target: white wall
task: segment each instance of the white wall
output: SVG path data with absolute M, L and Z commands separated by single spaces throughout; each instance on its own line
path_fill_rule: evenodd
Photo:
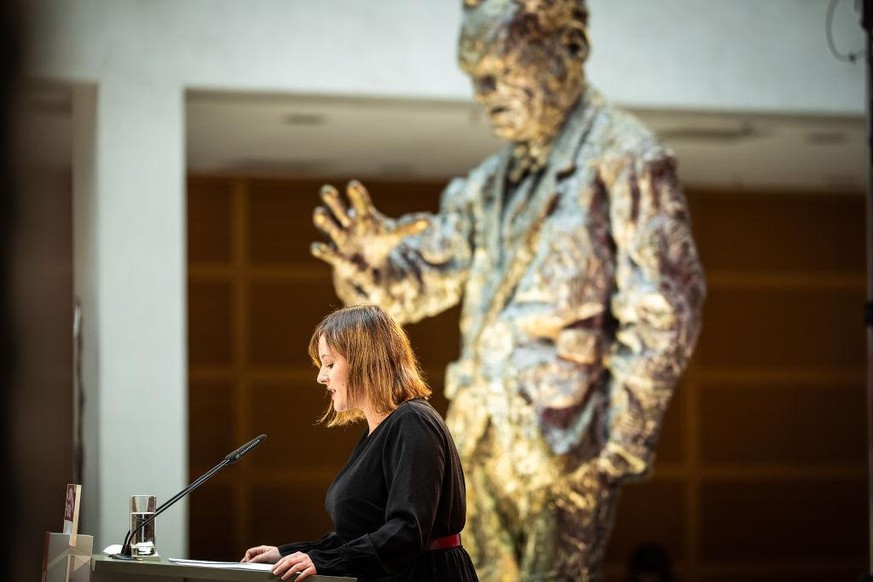
M 156 493 L 165 499 L 187 484 L 186 461 L 184 198 L 184 92 L 187 88 L 424 98 L 469 99 L 469 82 L 455 67 L 454 47 L 461 11 L 459 0 L 37 0 L 32 21 L 39 39 L 30 56 L 29 75 L 94 88 L 77 91 L 76 216 L 76 286 L 93 316 L 85 384 L 93 392 L 88 401 L 85 522 L 99 547 L 119 539 L 125 528 L 126 497 L 133 493 Z M 864 112 L 863 66 L 838 63 L 827 50 L 823 28 L 828 0 L 590 0 L 593 50 L 588 75 L 612 100 L 636 107 L 858 115 Z M 167 556 L 186 555 L 185 503 L 162 516 L 158 526 L 159 548 Z M 837 40 L 843 48 L 862 48 L 863 35 L 849 0 L 844 1 L 835 20 Z M 150 430 L 150 446 L 141 450 L 140 426 Z
M 861 60 L 852 65 L 835 60 L 826 46 L 825 21 L 829 0 L 594 0 L 590 2 L 593 53 L 589 69 L 590 76 L 613 100 L 636 107 L 765 112 L 788 114 L 864 114 L 864 66 Z M 864 36 L 852 0 L 841 0 L 833 16 L 835 44 L 844 51 L 864 49 Z
M 469 98 L 469 84 L 454 64 L 454 48 L 461 11 L 461 0 L 259 0 L 255 2 L 221 0 L 38 0 L 43 17 L 34 19 L 43 41 L 34 56 L 33 73 L 54 78 L 98 80 L 120 76 L 201 88 L 422 97 Z M 811 113 L 863 113 L 863 66 L 842 64 L 830 56 L 825 39 L 825 16 L 829 0 L 657 0 L 589 0 L 593 51 L 588 74 L 615 101 L 636 106 Z M 863 33 L 850 0 L 843 0 L 834 18 L 836 42 L 843 49 L 863 49 Z
M 84 417 L 85 436 L 83 529 L 96 535 L 97 548 L 121 542 L 127 528 L 126 517 L 129 494 L 156 493 L 161 504 L 182 488 L 187 480 L 187 423 L 185 302 L 184 124 L 183 99 L 178 90 L 165 84 L 133 83 L 109 78 L 96 86 L 79 86 L 74 93 L 74 288 L 83 305 L 83 388 L 86 406 Z M 188 536 L 184 502 L 160 517 L 156 527 L 158 550 L 174 557 L 184 553 Z

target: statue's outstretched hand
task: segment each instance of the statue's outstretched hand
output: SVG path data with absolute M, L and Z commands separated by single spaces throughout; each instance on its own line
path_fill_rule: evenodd
M 324 206 L 317 207 L 313 214 L 313 223 L 330 239 L 329 243 L 312 243 L 310 253 L 344 272 L 377 269 L 384 265 L 392 249 L 406 237 L 420 233 L 428 227 L 430 221 L 419 216 L 395 221 L 387 218 L 376 210 L 367 191 L 360 182 L 353 180 L 348 184 L 346 192 L 350 205 L 346 206 L 335 187 L 328 185 L 323 186 L 320 193 Z

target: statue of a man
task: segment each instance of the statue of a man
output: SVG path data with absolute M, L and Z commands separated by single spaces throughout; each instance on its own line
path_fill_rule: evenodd
M 448 421 L 462 456 L 467 481 L 468 521 L 463 537 L 482 581 L 598 580 L 621 482 L 644 477 L 650 469 L 663 415 L 698 336 L 705 285 L 689 225 L 687 205 L 675 172 L 675 159 L 638 120 L 609 106 L 586 82 L 582 67 L 589 51 L 585 0 L 466 0 L 459 44 L 459 63 L 473 80 L 476 97 L 486 108 L 495 132 L 509 144 L 462 179 L 454 179 L 443 193 L 440 212 L 389 219 L 376 212 L 365 189 L 355 181 L 348 186 L 348 206 L 331 186 L 321 190 L 325 206 L 315 210 L 314 221 L 331 241 L 313 245 L 313 254 L 333 265 L 336 291 L 345 303 L 377 302 L 403 322 L 417 321 L 462 302 L 462 354 L 447 370 Z

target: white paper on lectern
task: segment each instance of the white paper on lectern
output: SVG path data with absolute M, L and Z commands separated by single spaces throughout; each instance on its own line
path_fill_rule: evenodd
M 275 564 L 259 563 L 223 562 L 197 560 L 169 558 L 169 561 L 176 564 L 189 566 L 209 568 L 234 569 L 243 570 L 266 571 L 271 571 Z

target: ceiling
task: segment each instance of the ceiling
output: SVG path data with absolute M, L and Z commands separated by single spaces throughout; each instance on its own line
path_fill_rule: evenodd
M 189 91 L 186 100 L 186 145 L 188 170 L 192 173 L 273 176 L 441 180 L 466 173 L 482 159 L 500 148 L 502 143 L 490 135 L 487 119 L 475 102 L 461 102 Z M 864 192 L 867 167 L 864 117 L 809 116 L 715 112 L 632 110 L 647 125 L 653 129 L 678 155 L 680 176 L 686 185 L 701 188 L 745 190 Z M 22 155 L 69 168 L 71 156 L 72 108 L 69 87 L 38 86 L 27 89 L 24 102 Z

